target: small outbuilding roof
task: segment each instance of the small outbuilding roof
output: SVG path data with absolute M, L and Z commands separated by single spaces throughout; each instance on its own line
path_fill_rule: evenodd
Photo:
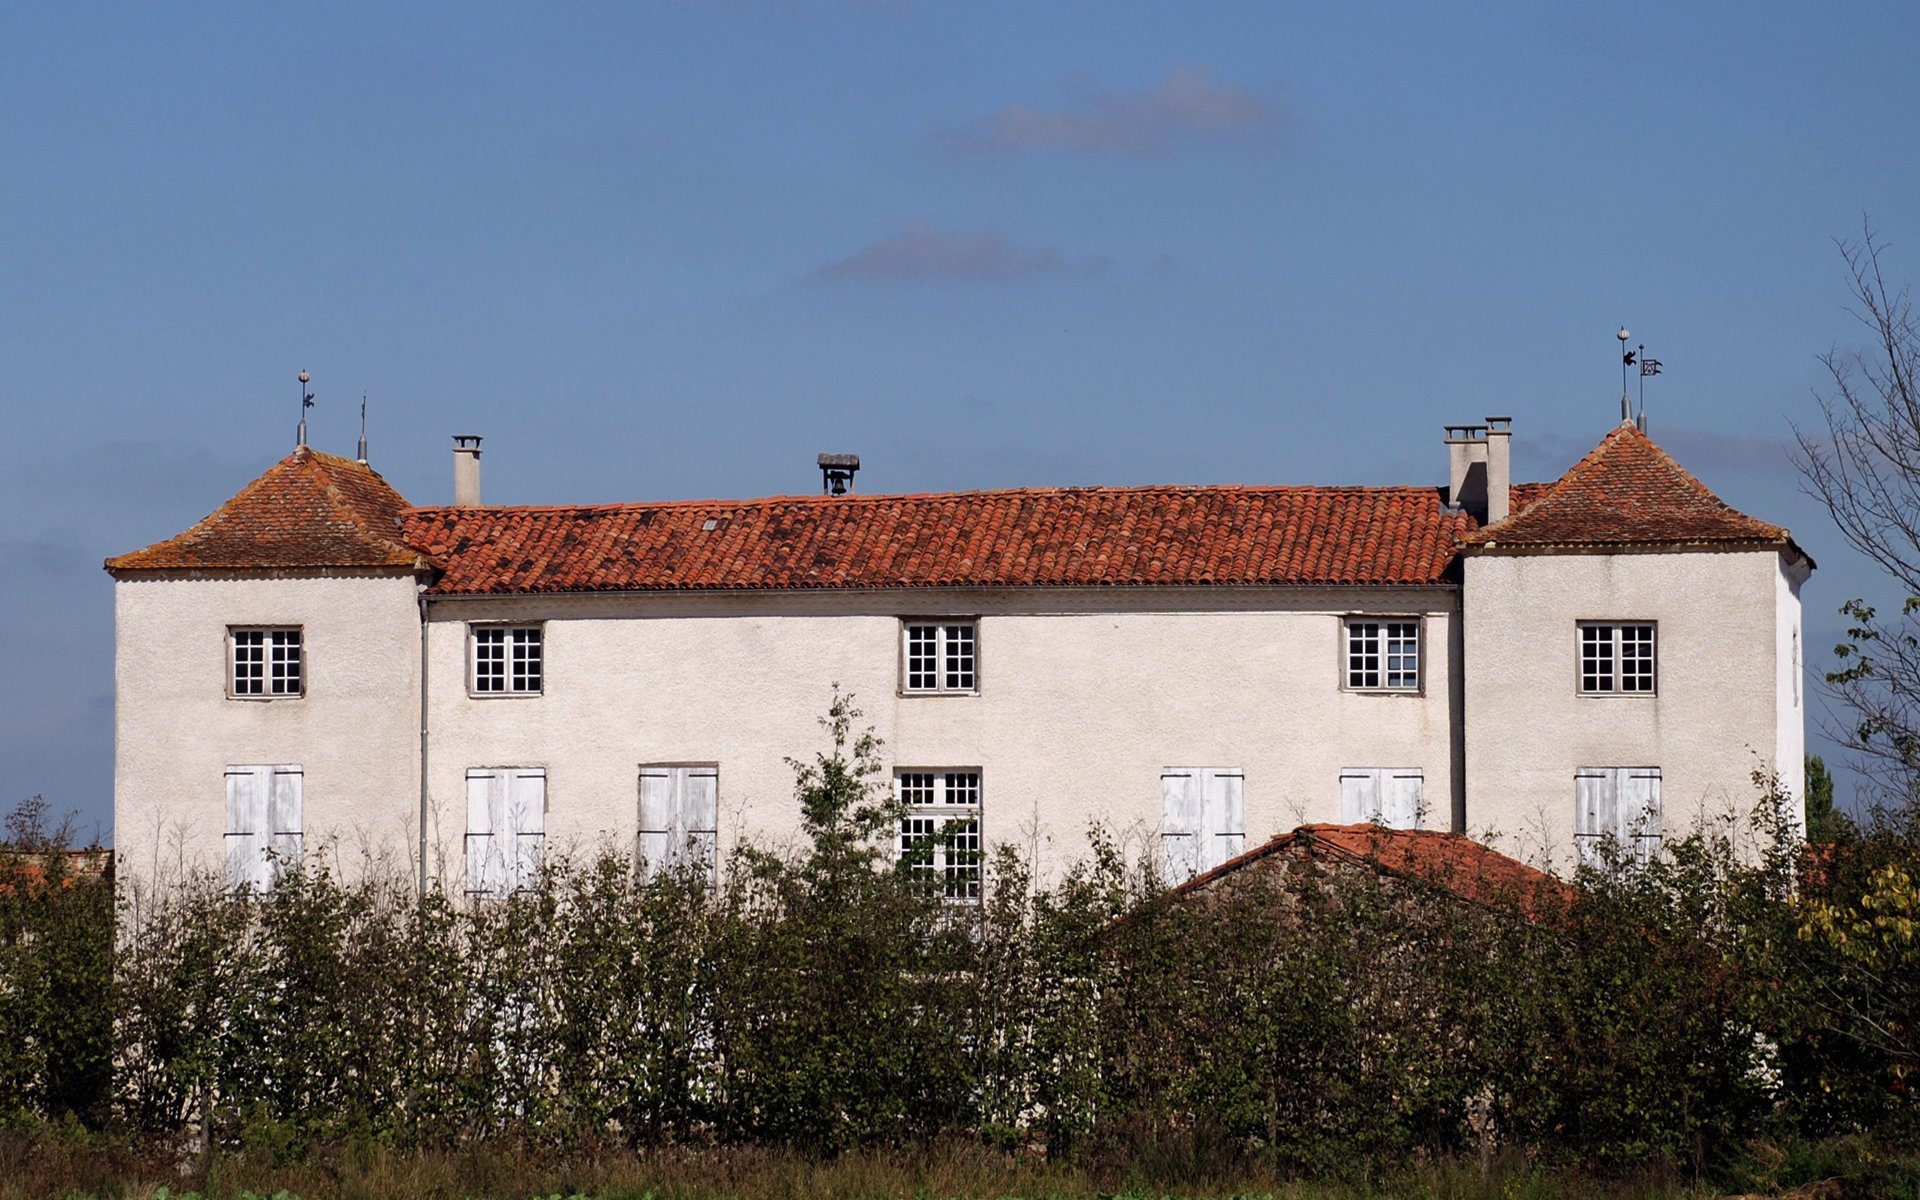
M 1436 831 L 1391 829 L 1377 824 L 1309 824 L 1280 835 L 1178 886 L 1173 893 L 1176 897 L 1204 894 L 1242 872 L 1280 854 L 1356 865 L 1437 886 L 1475 903 L 1515 907 L 1531 913 L 1550 900 L 1565 899 L 1570 893 L 1567 884 L 1551 875 L 1460 834 Z

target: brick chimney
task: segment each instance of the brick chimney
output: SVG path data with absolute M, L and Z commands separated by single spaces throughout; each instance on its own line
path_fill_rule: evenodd
M 454 506 L 479 506 L 481 502 L 480 473 L 481 437 L 477 435 L 455 435 L 453 448 L 454 458 Z

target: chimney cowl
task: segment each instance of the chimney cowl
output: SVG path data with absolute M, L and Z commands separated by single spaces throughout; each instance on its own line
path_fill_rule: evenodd
M 479 506 L 481 502 L 480 454 L 482 438 L 478 435 L 454 435 L 454 506 Z

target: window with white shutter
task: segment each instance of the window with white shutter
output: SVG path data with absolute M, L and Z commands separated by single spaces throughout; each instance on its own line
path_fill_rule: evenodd
M 303 771 L 299 765 L 280 764 L 276 765 L 234 765 L 226 768 L 226 875 L 229 886 L 267 889 L 282 872 L 298 867 L 303 850 Z
M 1168 882 L 1177 884 L 1215 867 L 1240 854 L 1244 847 L 1244 781 L 1242 769 L 1170 767 L 1163 770 L 1161 778 L 1163 798 L 1162 865 Z
M 1661 774 L 1659 767 L 1583 767 L 1576 770 L 1576 852 L 1582 865 L 1601 865 L 1604 861 L 1603 848 L 1611 838 L 1618 850 L 1640 864 L 1650 861 L 1659 851 L 1662 839 Z
M 649 879 L 669 870 L 698 869 L 710 882 L 717 878 L 717 765 L 642 765 L 639 774 L 639 815 L 637 852 L 643 872 Z
M 544 768 L 480 768 L 467 771 L 468 815 L 466 839 L 468 896 L 500 898 L 535 884 L 543 861 L 546 800 L 546 774 Z
M 1424 825 L 1423 772 L 1416 768 L 1344 768 L 1340 775 L 1341 787 L 1342 821 L 1347 824 L 1375 823 L 1393 829 L 1421 829 Z

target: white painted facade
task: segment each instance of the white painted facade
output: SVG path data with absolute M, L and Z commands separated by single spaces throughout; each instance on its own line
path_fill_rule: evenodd
M 226 769 L 237 765 L 284 764 L 301 767 L 306 847 L 329 844 L 409 862 L 417 840 L 419 626 L 416 581 L 409 575 L 342 575 L 316 578 L 125 577 L 116 582 L 115 845 L 124 879 L 166 882 L 193 871 L 220 868 L 226 859 Z M 232 698 L 227 638 L 232 627 L 300 627 L 307 647 L 303 695 L 283 698 Z
M 1791 654 L 1801 624 L 1798 586 L 1781 553 L 1771 548 L 1721 552 L 1642 553 L 1478 554 L 1464 560 L 1465 709 L 1467 794 L 1472 798 L 1466 831 L 1480 839 L 1565 863 L 1574 826 L 1572 781 L 1579 768 L 1658 768 L 1665 832 L 1682 834 L 1703 817 L 1748 811 L 1759 798 L 1752 773 L 1777 770 L 1794 797 L 1803 794 L 1804 721 Z M 1582 693 L 1576 630 L 1581 621 L 1651 623 L 1656 629 L 1656 688 L 1652 693 Z
M 978 772 L 984 842 L 1021 847 L 1048 874 L 1085 854 L 1089 827 L 1104 826 L 1133 852 L 1158 852 L 1168 768 L 1237 773 L 1245 846 L 1308 822 L 1338 822 L 1362 772 L 1399 781 L 1418 772 L 1423 827 L 1467 831 L 1522 857 L 1564 868 L 1573 856 L 1575 773 L 1582 768 L 1658 767 L 1668 833 L 1682 832 L 1696 816 L 1752 806 L 1751 772 L 1775 769 L 1798 796 L 1805 729 L 1798 660 L 1804 559 L 1775 547 L 1630 553 L 1481 551 L 1461 556 L 1457 581 L 1433 587 L 1136 587 L 429 596 L 411 571 L 122 574 L 116 584 L 117 690 L 116 842 L 124 878 L 140 883 L 224 864 L 225 774 L 237 764 L 295 764 L 303 774 L 306 853 L 329 846 L 347 869 L 369 854 L 459 891 L 467 886 L 470 775 L 501 768 L 544 772 L 546 853 L 637 844 L 642 768 L 696 765 L 717 772 L 717 846 L 784 843 L 800 832 L 791 766 L 826 744 L 819 723 L 836 685 L 853 696 L 893 768 Z M 1658 627 L 1657 689 L 1650 695 L 1581 695 L 1576 628 L 1594 621 L 1647 621 Z M 931 617 L 976 621 L 977 688 L 963 695 L 911 695 L 903 689 L 903 620 Z M 1400 693 L 1347 688 L 1344 624 L 1351 617 L 1414 619 L 1420 624 L 1420 688 Z M 298 698 L 232 697 L 226 635 L 235 626 L 298 626 L 304 633 L 305 687 Z M 471 631 L 504 622 L 542 629 L 543 685 L 535 695 L 481 695 L 473 689 Z

